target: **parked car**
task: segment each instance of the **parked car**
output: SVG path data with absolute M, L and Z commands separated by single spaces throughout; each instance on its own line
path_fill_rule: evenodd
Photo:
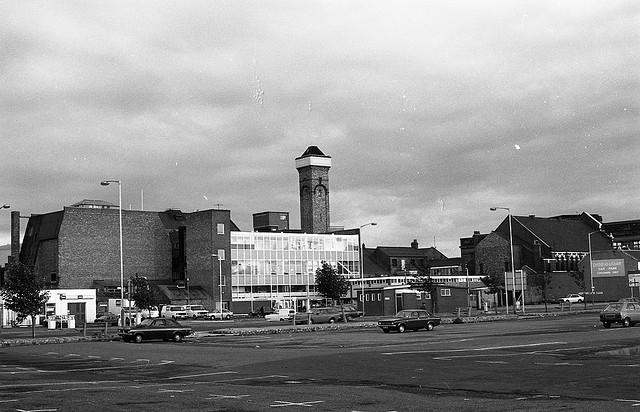
M 291 309 L 278 309 L 273 313 L 269 314 L 264 317 L 266 321 L 283 321 L 288 320 L 292 317 L 295 316 L 295 310 Z
M 126 342 L 132 341 L 139 343 L 145 340 L 150 340 L 161 339 L 166 341 L 171 340 L 178 342 L 182 341 L 184 337 L 192 333 L 192 329 L 181 325 L 176 321 L 172 319 L 156 318 L 147 318 L 137 325 L 131 327 L 119 328 L 118 335 Z
M 202 305 L 187 305 L 184 307 L 188 318 L 198 319 L 199 318 L 203 318 L 209 313 L 207 309 Z
M 629 302 L 640 303 L 640 298 L 634 297 L 629 297 L 620 299 L 619 300 L 618 302 Z
M 333 307 L 327 307 L 323 308 L 314 308 L 310 309 L 306 312 L 299 312 L 294 314 L 293 318 L 297 324 L 307 323 L 310 319 L 311 323 L 317 324 L 320 323 L 334 323 L 342 319 L 342 312 L 339 308 Z
M 117 326 L 119 323 L 119 318 L 118 316 L 114 314 L 109 312 L 105 312 L 99 316 L 95 319 L 94 323 L 106 324 L 112 326 Z
M 378 327 L 380 327 L 384 333 L 388 333 L 391 330 L 396 330 L 401 333 L 405 332 L 407 330 L 418 330 L 423 328 L 427 330 L 432 330 L 433 328 L 441 323 L 441 318 L 433 316 L 430 312 L 422 309 L 409 309 L 400 311 L 393 317 L 383 318 L 378 321 Z
M 609 328 L 612 323 L 618 323 L 625 327 L 633 326 L 635 323 L 640 322 L 640 303 L 630 302 L 616 302 L 608 305 L 602 310 L 599 316 L 602 323 L 605 328 Z
M 584 296 L 580 294 L 570 294 L 565 297 L 558 299 L 562 303 L 580 303 L 584 302 Z
M 344 310 L 344 313 L 347 318 L 347 320 L 352 319 L 363 316 L 363 311 L 358 311 L 356 307 L 353 305 L 347 304 L 343 304 L 345 305 L 337 306 L 332 307 L 334 308 L 342 313 Z
M 162 318 L 183 319 L 187 319 L 187 314 L 186 310 L 184 306 L 176 305 L 167 305 L 162 308 Z
M 225 319 L 228 320 L 232 318 L 233 316 L 233 312 L 228 310 L 229 309 L 222 309 L 222 312 L 218 309 L 215 310 L 207 313 L 204 317 L 206 319 L 213 320 L 217 320 L 215 319 L 221 320 Z

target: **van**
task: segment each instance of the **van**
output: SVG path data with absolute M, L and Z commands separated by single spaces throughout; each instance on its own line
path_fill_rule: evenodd
M 162 317 L 166 318 L 179 319 L 187 319 L 187 313 L 185 307 L 180 305 L 167 305 L 162 308 Z
M 203 318 L 208 314 L 208 310 L 202 305 L 187 305 L 184 307 L 188 318 L 198 319 L 199 318 Z

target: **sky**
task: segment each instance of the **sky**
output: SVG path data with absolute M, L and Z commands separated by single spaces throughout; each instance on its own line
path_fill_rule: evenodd
M 459 238 L 495 229 L 508 213 L 502 209 L 491 213 L 490 206 L 508 207 L 514 215 L 552 216 L 586 212 L 600 214 L 605 222 L 640 219 L 640 57 L 640 1 L 623 1 L 427 1 L 276 1 L 8 1 L 0 3 L 0 183 L 0 203 L 12 206 L 0 211 L 0 244 L 10 242 L 10 210 L 25 216 L 56 211 L 84 199 L 99 199 L 118 204 L 118 187 L 98 184 L 105 179 L 121 180 L 123 208 L 155 210 L 178 208 L 186 212 L 215 208 L 230 209 L 233 221 L 244 231 L 252 231 L 252 214 L 265 211 L 289 211 L 291 228 L 300 228 L 298 178 L 294 160 L 313 144 L 333 159 L 329 177 L 331 225 L 355 228 L 374 221 L 378 225 L 363 227 L 362 240 L 368 246 L 408 246 L 416 238 L 421 247 L 435 246 L 448 257 L 460 256 Z

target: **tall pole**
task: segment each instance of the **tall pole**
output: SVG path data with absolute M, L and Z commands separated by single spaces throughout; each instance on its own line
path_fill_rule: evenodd
M 122 202 L 121 187 L 122 185 L 120 180 L 103 180 L 100 184 L 107 187 L 111 183 L 118 183 L 119 213 L 119 237 L 120 259 L 120 296 L 121 308 L 120 325 L 125 327 L 124 320 L 124 281 L 123 258 L 123 235 L 122 212 Z
M 365 312 L 365 297 L 364 276 L 364 268 L 363 257 L 364 259 L 363 245 L 361 239 L 361 229 L 369 225 L 374 226 L 378 224 L 375 222 L 371 222 L 363 225 L 359 226 L 358 230 L 359 252 L 360 271 L 361 277 L 361 288 L 362 310 L 362 315 L 364 318 Z
M 219 278 L 220 298 L 220 309 L 221 315 L 222 317 L 223 301 L 223 293 L 222 278 L 223 280 L 222 271 L 221 257 L 218 253 L 219 271 Z
M 511 259 L 512 279 L 513 287 L 512 291 L 513 303 L 515 305 L 515 269 L 513 249 L 512 224 L 512 217 L 511 213 L 510 208 L 506 207 L 491 207 L 490 211 L 502 210 L 506 210 L 508 212 L 509 230 L 510 251 Z M 506 314 L 510 313 L 509 312 L 508 294 L 507 277 L 507 271 L 505 270 L 504 274 L 505 290 L 505 294 Z M 515 312 L 515 307 L 514 308 L 514 314 Z
M 592 250 L 591 235 L 597 233 L 601 232 L 601 228 L 598 229 L 600 230 L 591 232 L 588 235 L 589 260 L 590 270 L 590 284 L 592 300 L 592 307 L 594 304 L 595 296 L 595 292 L 593 276 L 592 254 Z
M 213 258 L 219 256 L 216 254 L 212 254 L 211 257 L 212 257 L 211 262 L 212 282 L 212 291 L 211 293 L 212 301 L 214 300 L 215 286 L 215 275 L 214 262 Z M 215 302 L 211 310 L 215 311 Z
M 509 216 L 509 224 L 510 246 L 511 260 L 512 280 L 512 284 L 513 288 L 512 291 L 512 295 L 514 307 L 514 314 L 515 312 L 515 304 L 516 300 L 515 289 L 515 267 L 513 247 L 512 230 L 512 218 L 511 213 L 509 208 L 506 208 L 508 212 Z

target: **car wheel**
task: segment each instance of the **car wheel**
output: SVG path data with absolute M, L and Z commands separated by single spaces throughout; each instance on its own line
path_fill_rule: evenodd
M 403 324 L 399 325 L 398 330 L 399 333 L 404 333 L 406 329 L 405 325 L 401 325 Z
M 134 338 L 136 344 L 137 343 L 141 343 L 143 340 L 143 336 L 140 334 L 136 334 Z
M 179 333 L 174 333 L 172 338 L 174 342 L 181 342 L 182 340 L 182 335 Z
M 226 318 L 228 320 L 232 319 L 231 318 L 231 315 L 227 315 Z
M 609 322 L 603 322 L 603 327 L 605 328 L 609 328 L 611 327 L 611 323 Z
M 330 325 L 331 324 L 335 323 L 335 319 L 334 318 L 330 318 L 329 321 Z
M 195 315 L 193 315 L 193 319 L 196 320 L 197 318 L 197 316 Z
M 384 328 L 382 329 L 383 333 L 389 333 L 389 329 L 388 328 Z
M 433 324 L 429 322 L 426 327 L 425 329 L 428 331 L 432 331 L 434 329 L 434 325 Z
M 623 327 L 627 327 L 631 326 L 631 322 L 629 318 L 627 316 L 623 321 L 622 325 Z

